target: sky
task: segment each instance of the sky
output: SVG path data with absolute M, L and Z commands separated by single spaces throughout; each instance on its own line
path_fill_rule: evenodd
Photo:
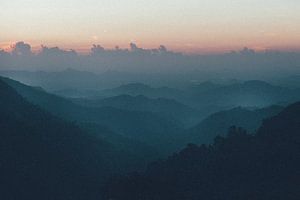
M 274 49 L 285 50 L 300 50 L 300 0 L 294 0 L 161 0 L 28 0 L 0 0 L 0 48 L 9 49 L 10 45 L 18 41 L 24 41 L 31 44 L 35 48 L 39 48 L 42 44 L 50 47 L 57 46 L 67 49 L 75 49 L 82 52 L 87 51 L 94 44 L 100 44 L 107 48 L 113 48 L 117 45 L 123 48 L 128 47 L 129 42 L 133 42 L 144 48 L 153 48 L 163 44 L 172 50 L 193 53 L 220 52 L 238 49 L 246 46 L 256 50 Z

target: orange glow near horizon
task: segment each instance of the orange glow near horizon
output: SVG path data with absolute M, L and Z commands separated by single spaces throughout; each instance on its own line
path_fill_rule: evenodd
M 194 54 L 218 53 L 241 49 L 245 46 L 260 51 L 265 49 L 288 50 L 300 50 L 300 1 L 292 0 L 265 0 L 263 4 L 260 0 L 191 0 L 187 1 L 179 0 L 111 0 L 107 1 L 89 0 L 43 0 L 12 0 L 1 2 L 1 11 L 2 19 L 0 23 L 0 47 L 6 50 L 10 50 L 10 45 L 17 41 L 23 41 L 32 45 L 34 51 L 38 50 L 41 44 L 51 47 L 59 47 L 63 49 L 73 49 L 83 53 L 87 53 L 93 44 L 99 44 L 108 49 L 112 49 L 117 45 L 121 48 L 128 48 L 130 41 L 135 43 L 141 48 L 156 48 L 162 44 L 171 50 Z
M 91 48 L 93 44 L 98 44 L 102 46 L 106 49 L 113 49 L 117 46 L 123 49 L 129 49 L 129 44 L 132 42 L 137 44 L 139 48 L 150 49 L 154 49 L 159 47 L 159 45 L 165 45 L 170 51 L 180 52 L 188 54 L 215 54 L 241 50 L 242 48 L 247 47 L 256 51 L 259 52 L 267 50 L 290 51 L 300 51 L 300 45 L 295 44 L 285 45 L 284 44 L 280 45 L 263 45 L 257 44 L 251 45 L 251 43 L 239 44 L 234 44 L 226 46 L 226 45 L 221 46 L 206 44 L 207 45 L 186 44 L 182 45 L 178 44 L 171 44 L 167 45 L 164 43 L 156 43 L 156 45 L 146 43 L 142 43 L 135 41 L 128 41 L 127 43 L 117 44 L 111 43 L 91 42 L 89 44 L 79 43 L 69 43 L 50 42 L 47 44 L 40 42 L 19 40 L 14 42 L 0 42 L 0 49 L 1 49 L 7 52 L 11 51 L 14 44 L 19 41 L 23 41 L 31 45 L 32 52 L 36 53 L 40 51 L 42 45 L 49 47 L 58 47 L 65 50 L 74 50 L 81 54 L 85 54 L 89 53 Z

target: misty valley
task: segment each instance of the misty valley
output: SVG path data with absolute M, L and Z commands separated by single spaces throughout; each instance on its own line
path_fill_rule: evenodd
M 160 82 L 153 83 L 153 77 L 137 83 L 138 75 L 115 72 L 97 73 L 69 69 L 62 71 L 28 71 L 4 70 L 0 71 L 0 143 L 1 199 L 106 199 L 124 200 L 211 199 L 299 199 L 300 192 L 300 83 L 291 76 L 271 81 L 239 79 L 215 79 L 194 81 L 189 77 L 176 83 L 170 80 L 168 86 Z M 123 83 L 117 83 L 118 77 Z M 162 74 L 156 76 L 167 77 Z

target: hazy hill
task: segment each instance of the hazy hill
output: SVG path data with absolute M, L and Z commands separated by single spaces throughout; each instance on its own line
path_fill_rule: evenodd
M 264 81 L 252 80 L 251 81 L 239 82 L 230 84 L 222 85 L 209 82 L 205 82 L 193 85 L 183 90 L 180 90 L 166 87 L 154 88 L 144 84 L 138 83 L 123 85 L 119 87 L 103 91 L 103 96 L 113 96 L 125 94 L 134 96 L 141 95 L 154 98 L 163 97 L 177 100 L 186 104 L 194 106 L 203 109 L 206 107 L 220 107 L 227 108 L 240 106 L 247 107 L 264 107 L 279 103 L 284 103 L 286 104 L 297 101 L 300 96 L 300 89 L 293 89 L 272 85 Z
M 103 91 L 102 96 L 113 96 L 125 94 L 134 96 L 143 95 L 152 98 L 157 98 L 161 97 L 166 98 L 173 99 L 188 106 L 196 109 L 200 112 L 202 117 L 206 117 L 214 113 L 222 110 L 231 109 L 239 106 L 244 107 L 257 107 L 262 108 L 276 104 L 283 105 L 287 105 L 300 99 L 300 89 L 294 89 L 272 85 L 264 81 L 252 80 L 253 81 L 238 82 L 223 84 L 218 84 L 211 82 L 204 82 L 199 84 L 195 84 L 184 89 L 179 90 L 165 87 L 161 88 L 154 88 L 147 85 L 138 83 L 125 85 L 120 86 L 120 87 Z
M 215 82 L 208 81 L 204 81 L 206 82 L 202 82 L 198 84 L 193 84 L 188 87 L 187 90 L 190 95 L 199 94 L 197 93 L 208 92 L 206 91 L 217 89 L 223 86 L 224 85 L 213 83 Z
M 216 105 L 226 107 L 234 106 L 253 107 L 264 107 L 269 106 L 274 104 L 283 103 L 288 104 L 297 101 L 300 97 L 300 89 L 292 89 L 275 86 L 265 82 L 253 80 L 254 81 L 247 81 L 243 83 L 238 83 L 210 89 L 205 91 L 201 90 L 197 93 L 195 91 L 191 98 L 194 103 L 201 107 L 204 105 L 208 106 L 211 105 Z
M 102 84 L 101 80 L 96 74 L 88 72 L 83 71 L 79 71 L 71 69 L 66 69 L 68 70 L 54 72 L 34 71 L 36 72 L 28 71 L 0 71 L 1 75 L 21 82 L 28 85 L 35 86 L 39 86 L 44 88 L 48 91 L 54 91 L 63 89 L 64 90 L 72 90 L 76 89 L 83 90 L 97 90 Z
M 199 144 L 207 144 L 212 143 L 214 138 L 219 135 L 221 136 L 225 136 L 229 127 L 233 126 L 242 127 L 248 131 L 248 132 L 253 133 L 259 128 L 265 118 L 268 118 L 277 114 L 284 108 L 280 106 L 272 106 L 267 108 L 251 110 L 245 108 L 239 107 L 232 109 L 215 113 L 203 120 L 197 125 L 194 127 L 189 129 L 185 132 L 185 136 L 190 139 L 186 143 L 191 142 Z
M 27 85 L 34 86 L 40 86 L 49 92 L 65 96 L 66 97 L 87 97 L 100 95 L 102 90 L 132 83 L 143 83 L 152 85 L 158 87 L 162 86 L 179 87 L 188 84 L 190 78 L 182 76 L 182 73 L 172 74 L 172 76 L 168 73 L 152 73 L 130 72 L 110 70 L 100 73 L 95 73 L 68 68 L 70 69 L 59 71 L 36 71 L 14 70 L 0 71 L 0 75 L 19 81 Z M 193 72 L 193 76 L 197 76 Z
M 298 74 L 294 74 L 294 75 L 286 77 L 273 80 L 274 84 L 281 85 L 292 88 L 300 88 L 300 75 Z
M 160 86 L 164 86 L 181 87 L 189 82 L 190 77 L 183 77 L 182 73 L 171 74 L 173 75 L 171 77 L 169 73 L 152 73 L 130 72 L 111 70 L 106 71 L 102 73 L 93 73 L 69 68 L 61 71 L 38 71 L 12 70 L 0 71 L 0 75 L 16 80 L 28 85 L 35 86 L 40 86 L 52 93 L 55 93 L 69 97 L 87 97 L 97 95 L 100 90 L 117 87 L 123 84 L 127 84 L 137 82 L 148 84 L 159 87 Z M 193 77 L 199 77 L 200 71 L 196 74 L 192 73 Z M 63 93 L 63 91 L 67 91 L 67 93 Z M 120 62 L 120 67 L 123 65 Z
M 150 164 L 146 172 L 133 174 L 127 176 L 112 178 L 110 182 L 105 186 L 106 199 L 126 200 L 145 199 L 158 199 L 171 200 L 175 199 L 188 200 L 193 200 L 204 199 L 213 200 L 218 199 L 229 200 L 233 199 L 237 200 L 252 199 L 262 200 L 269 199 L 278 199 L 295 200 L 299 198 L 300 194 L 299 185 L 300 176 L 299 172 L 300 164 L 300 102 L 291 105 L 275 116 L 266 120 L 258 131 L 256 135 L 249 135 L 243 129 L 232 127 L 229 132 L 227 138 L 217 137 L 213 145 L 207 146 L 203 145 L 199 146 L 191 144 L 186 148 L 180 152 L 175 154 L 167 159 Z
M 123 94 L 135 96 L 141 95 L 154 98 L 158 98 L 161 97 L 175 99 L 179 97 L 179 96 L 183 94 L 183 91 L 177 89 L 166 87 L 152 87 L 148 85 L 141 83 L 132 83 L 130 84 L 125 84 L 115 88 L 111 89 L 103 90 L 102 93 L 105 96 L 112 96 L 123 95 Z
M 101 99 L 75 99 L 72 101 L 81 105 L 92 107 L 112 107 L 121 109 L 125 110 L 136 111 L 143 111 L 152 112 L 160 115 L 167 118 L 172 118 L 177 120 L 183 123 L 188 126 L 197 122 L 198 122 L 201 115 L 201 113 L 196 110 L 178 102 L 175 100 L 163 98 L 149 98 L 145 96 L 141 95 L 136 96 L 124 95 L 117 96 Z

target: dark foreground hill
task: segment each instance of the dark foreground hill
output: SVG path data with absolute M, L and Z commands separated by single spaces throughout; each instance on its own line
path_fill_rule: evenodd
M 71 124 L 62 121 L 54 117 L 34 106 L 28 103 L 11 88 L 0 80 L 0 108 L 1 112 L 0 119 L 0 144 L 1 148 L 0 152 L 1 158 L 0 165 L 1 181 L 1 198 L 6 199 L 74 199 L 88 195 L 92 192 L 95 196 L 95 188 L 94 184 L 99 184 L 97 179 L 101 179 L 100 173 L 94 173 L 108 170 L 107 165 L 101 159 L 103 156 L 102 152 L 106 152 L 110 148 L 103 141 L 94 139 L 85 134 L 78 128 Z
M 254 199 L 258 200 L 275 199 L 295 200 L 300 199 L 300 102 L 289 106 L 277 115 L 264 121 L 263 125 L 259 129 L 255 135 L 250 135 L 241 129 L 233 127 L 230 129 L 227 138 L 217 137 L 213 145 L 207 146 L 204 145 L 200 146 L 190 144 L 187 148 L 163 161 L 159 161 L 149 165 L 147 172 L 132 174 L 125 177 L 115 177 L 108 183 L 105 189 L 106 193 L 106 199 L 127 200 L 143 199 L 160 200 L 197 200 L 201 199 L 214 200 L 220 199 L 225 200 L 237 200 Z
M 100 199 L 100 193 L 99 187 L 110 174 L 124 172 L 128 170 L 140 169 L 142 161 L 133 153 L 127 152 L 105 141 L 99 137 L 84 132 L 73 124 L 63 121 L 43 110 L 29 103 L 18 94 L 9 86 L 0 79 L 0 186 L 0 198 L 8 200 L 13 199 L 73 199 Z M 98 126 L 97 130 L 103 134 L 113 134 L 107 130 Z

